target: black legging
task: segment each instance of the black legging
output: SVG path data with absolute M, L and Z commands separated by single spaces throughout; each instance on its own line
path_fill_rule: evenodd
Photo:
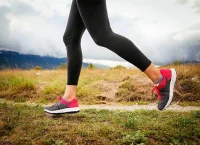
M 64 42 L 66 46 L 67 52 L 68 67 L 67 72 L 68 73 L 67 80 L 67 85 L 77 85 L 78 83 L 80 73 L 82 65 L 82 53 L 80 43 L 81 45 L 81 39 L 84 32 L 86 28 L 94 41 L 97 45 L 105 47 L 114 52 L 121 57 L 127 61 L 131 63 L 141 70 L 143 73 L 146 69 L 151 63 L 151 62 L 132 42 L 128 39 L 120 35 L 113 32 L 111 28 L 107 12 L 106 0 L 73 0 L 72 3 L 67 25 L 65 33 L 63 37 Z

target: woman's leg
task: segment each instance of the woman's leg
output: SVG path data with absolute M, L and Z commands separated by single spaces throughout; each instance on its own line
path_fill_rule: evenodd
M 150 72 L 147 70 L 146 72 L 148 75 L 152 80 L 153 81 L 159 78 L 161 74 L 160 73 L 158 69 L 151 64 L 151 61 L 134 45 L 132 41 L 131 41 L 125 37 L 120 35 L 113 32 L 110 26 L 110 24 L 107 12 L 106 4 L 106 0 L 76 0 L 78 8 L 79 11 L 85 25 L 90 34 L 97 45 L 105 47 L 114 52 L 121 57 L 131 63 L 137 67 L 143 72 L 149 67 L 154 68 L 154 72 L 157 72 L 156 77 L 158 78 L 155 78 L 155 73 L 154 75 L 153 73 L 154 77 L 151 77 L 151 73 L 147 73 Z
M 68 70 L 67 82 L 66 89 L 64 94 L 63 97 L 69 101 L 76 97 L 76 93 L 77 87 L 78 82 L 81 69 L 82 61 L 82 53 L 80 44 L 81 40 L 81 38 L 86 28 L 81 17 L 78 9 L 77 6 L 76 0 L 73 0 L 72 3 L 67 25 L 63 38 L 63 40 L 66 46 L 67 52 L 68 67 L 67 72 Z M 98 21 L 89 16 L 88 19 L 93 19 L 93 23 L 97 24 L 97 23 L 101 22 L 104 24 L 101 26 L 97 26 L 92 28 L 95 29 L 96 27 L 101 28 L 102 26 L 106 32 L 102 31 L 103 32 L 105 32 L 98 36 L 94 35 L 95 36 L 96 36 L 95 42 L 100 45 L 101 42 L 99 41 L 105 33 L 109 32 L 108 34 L 112 33 L 110 26 L 105 5 L 105 1 L 102 3 L 103 2 L 94 0 L 99 4 L 104 4 L 99 7 L 102 8 L 103 6 L 104 10 L 102 12 L 100 8 L 99 11 L 103 13 L 104 18 L 100 16 L 101 14 L 93 15 L 94 18 L 94 16 L 98 19 L 99 16 L 102 18 L 98 20 Z M 131 56 L 127 54 L 132 53 L 133 55 L 135 51 L 132 49 L 136 49 L 136 55 L 139 53 L 140 56 L 143 55 L 136 47 L 133 43 L 131 46 L 127 47 L 124 47 L 125 55 L 124 53 L 120 54 L 119 50 L 122 43 L 126 44 L 126 42 L 131 43 L 128 39 L 122 36 L 118 35 L 116 36 L 120 37 L 117 39 L 125 40 L 121 43 L 119 43 L 119 46 L 116 51 L 119 52 L 119 55 L 126 56 Z M 157 80 L 160 76 L 159 70 L 152 64 L 146 69 L 145 68 L 141 68 L 142 71 L 145 70 L 144 73 L 146 73 L 153 82 Z M 90 4 L 93 6 L 91 2 L 88 6 L 86 2 L 85 8 L 87 8 L 91 12 L 94 10 L 90 8 Z M 149 61 L 150 62 L 147 58 L 145 58 L 147 62 L 147 66 Z M 90 30 L 96 34 L 96 30 Z M 131 49 L 127 52 L 125 51 L 130 47 Z M 130 62 L 135 62 L 128 58 L 127 58 Z M 110 49 L 115 52 L 115 48 L 114 50 L 112 50 L 113 47 Z M 101 33 L 101 29 L 99 30 Z M 93 14 L 92 12 L 90 15 Z M 87 19 L 86 22 L 84 23 L 87 23 Z
M 77 7 L 76 0 L 73 0 L 72 3 L 70 12 L 67 25 L 63 38 L 63 40 L 66 46 L 67 52 L 67 61 L 68 67 L 67 71 L 68 71 L 67 79 L 67 83 L 65 92 L 66 93 L 62 96 L 69 101 L 76 97 L 76 90 L 78 82 L 82 64 L 82 59 L 81 42 L 81 38 L 86 28 L 81 18 Z
M 163 110 L 167 108 L 172 100 L 173 96 L 173 92 L 174 86 L 176 79 L 176 73 L 175 69 L 160 69 L 162 70 L 157 69 L 145 55 L 128 39 L 127 38 L 113 32 L 110 26 L 110 25 L 107 12 L 106 4 L 106 0 L 76 0 L 79 12 L 84 23 L 86 27 L 93 39 L 97 45 L 105 47 L 114 52 L 121 57 L 134 65 L 147 75 L 154 83 L 154 86 L 152 92 L 156 91 L 159 99 L 158 104 L 158 108 L 159 110 Z
M 150 66 L 148 66 L 146 70 L 143 72 L 152 80 L 150 81 L 155 82 L 160 78 L 161 78 L 162 75 L 161 74 L 159 69 L 155 67 L 156 66 L 151 63 Z

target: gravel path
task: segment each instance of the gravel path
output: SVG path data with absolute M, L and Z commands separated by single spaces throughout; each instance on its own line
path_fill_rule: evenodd
M 138 105 L 126 106 L 106 105 L 80 105 L 80 109 L 102 109 L 113 110 L 117 110 L 132 111 L 140 109 L 151 110 L 158 110 L 157 108 L 157 104 L 155 103 L 151 104 L 145 105 Z M 184 107 L 174 104 L 172 105 L 170 105 L 167 109 L 167 110 L 171 110 L 185 112 L 195 110 L 200 110 L 200 107 L 188 106 Z
M 118 105 L 120 104 L 114 105 L 103 104 L 93 105 L 79 105 L 80 109 L 100 109 L 115 110 L 128 111 L 132 111 L 140 109 L 151 110 L 158 110 L 157 108 L 157 104 L 155 103 L 150 103 L 152 104 L 144 105 Z M 191 106 L 187 106 L 183 107 L 176 104 L 173 104 L 171 105 L 166 109 L 169 110 L 184 112 L 196 110 L 200 110 L 200 107 Z M 16 103 L 16 102 L 3 99 L 0 99 L 0 102 L 5 102 L 15 104 L 24 104 L 32 106 L 41 105 L 42 105 L 43 107 L 47 105 L 42 104 L 30 103 L 31 102 Z M 54 105 L 52 104 L 47 104 L 50 105 Z

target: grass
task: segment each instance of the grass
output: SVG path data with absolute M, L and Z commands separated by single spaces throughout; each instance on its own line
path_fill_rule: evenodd
M 82 68 L 77 88 L 77 96 L 80 102 L 85 104 L 90 103 L 97 103 L 104 102 L 102 103 L 117 102 L 154 102 L 157 100 L 156 95 L 152 96 L 151 91 L 152 87 L 152 83 L 148 77 L 138 69 L 129 69 L 119 66 L 114 68 L 108 69 L 99 69 L 95 68 L 91 69 L 86 68 Z M 23 70 L 15 69 L 13 70 L 7 69 L 0 71 L 0 98 L 10 99 L 19 102 L 23 102 L 27 101 L 47 104 L 48 103 L 57 101 L 57 96 L 64 94 L 65 88 L 67 81 L 67 70 L 61 70 L 63 69 L 55 70 Z M 200 104 L 199 100 L 200 96 L 200 76 L 199 72 L 200 68 L 200 65 L 191 65 L 176 64 L 174 65 L 163 66 L 159 68 L 170 68 L 172 67 L 176 69 L 178 76 L 177 81 L 175 86 L 174 101 L 180 102 L 180 104 L 184 105 L 183 101 L 184 102 L 190 102 L 184 104 L 195 104 L 195 106 L 199 106 Z
M 14 100 L 20 102 L 22 102 L 27 100 L 32 97 L 29 97 L 29 95 L 33 94 L 36 90 L 35 86 L 37 82 L 35 79 L 22 77 L 23 76 L 16 76 L 12 74 L 8 75 L 1 75 L 0 78 L 0 87 L 1 89 L 0 94 L 0 98 L 2 98 L 6 96 L 9 96 L 8 100 L 9 99 Z
M 114 111 L 90 109 L 84 110 L 76 114 L 72 114 L 55 117 L 49 117 L 44 114 L 42 107 L 38 105 L 32 106 L 4 102 L 0 102 L 0 144 L 36 144 L 40 145 L 46 144 L 48 145 L 55 144 L 59 145 L 64 144 L 71 144 L 69 145 L 78 144 L 119 144 L 123 145 L 136 144 L 153 144 L 157 145 L 180 144 L 193 144 L 195 145 L 200 144 L 200 111 L 183 112 L 165 111 L 161 112 L 156 110 L 149 111 L 145 110 L 129 111 Z
M 200 101 L 192 102 L 187 102 L 184 101 L 177 103 L 181 106 L 195 106 L 200 107 Z

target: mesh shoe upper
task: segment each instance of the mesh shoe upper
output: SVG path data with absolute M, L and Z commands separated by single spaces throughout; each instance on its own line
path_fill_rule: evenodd
M 154 84 L 153 87 L 152 92 L 153 94 L 155 90 L 157 94 L 159 100 L 158 101 L 158 108 L 159 110 L 163 110 L 167 104 L 169 100 L 170 96 L 170 87 L 171 77 L 172 73 L 171 75 L 171 70 L 169 69 L 161 69 L 160 71 L 163 76 L 163 78 L 161 82 L 157 84 Z
M 68 101 L 64 99 L 60 96 L 59 97 L 59 102 L 51 106 L 44 107 L 45 110 L 51 111 L 55 111 L 64 109 L 69 108 L 69 109 L 72 108 L 79 107 L 78 104 L 78 103 L 77 99 L 73 99 L 72 101 Z

